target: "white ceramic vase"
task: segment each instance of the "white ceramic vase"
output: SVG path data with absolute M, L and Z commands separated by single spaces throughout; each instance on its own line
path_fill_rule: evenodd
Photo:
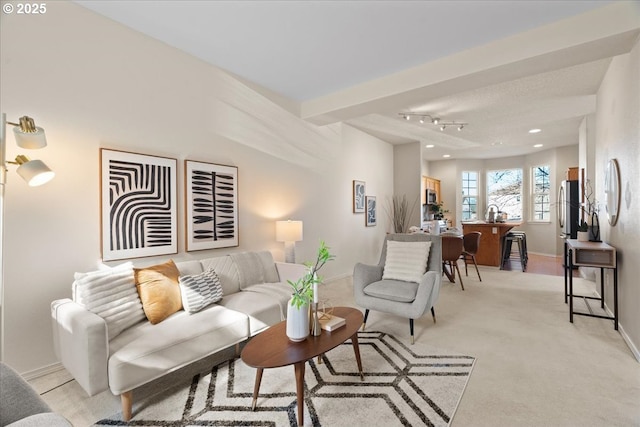
M 583 242 L 589 241 L 589 231 L 581 232 L 583 231 L 578 231 L 577 234 L 577 240 Z
M 305 304 L 297 308 L 292 303 L 292 299 L 290 299 L 288 303 L 286 325 L 286 334 L 290 341 L 299 342 L 304 340 L 310 335 L 309 316 L 309 306 Z

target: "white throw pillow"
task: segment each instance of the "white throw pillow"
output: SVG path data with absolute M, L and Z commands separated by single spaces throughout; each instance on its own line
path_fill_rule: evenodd
M 383 272 L 383 279 L 391 279 L 419 283 L 426 270 L 431 243 L 427 241 L 411 242 L 406 242 L 389 240 L 387 243 L 387 249 L 386 260 Z
M 128 262 L 115 267 L 86 273 L 75 273 L 72 292 L 74 301 L 106 320 L 108 332 L 108 339 L 110 340 L 129 327 L 145 319 L 145 315 L 142 306 L 135 284 L 133 267 L 132 263 Z
M 189 313 L 194 313 L 199 311 L 211 304 L 220 301 L 223 296 L 222 287 L 219 279 L 214 270 L 209 269 L 204 272 L 196 275 L 181 276 L 179 280 L 180 289 L 182 297 L 183 309 Z

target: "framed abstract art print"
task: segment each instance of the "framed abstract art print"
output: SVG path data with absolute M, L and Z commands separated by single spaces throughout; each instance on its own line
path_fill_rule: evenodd
M 100 150 L 101 166 L 101 218 L 102 240 L 102 259 L 106 261 L 177 253 L 177 188 L 176 177 L 177 160 L 169 158 L 106 149 Z
M 238 167 L 229 166 L 185 160 L 186 244 L 187 251 L 239 246 L 238 229 Z

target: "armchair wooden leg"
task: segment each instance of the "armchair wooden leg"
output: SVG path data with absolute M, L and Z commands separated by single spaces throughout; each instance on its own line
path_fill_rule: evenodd
M 431 307 L 432 318 L 433 318 L 434 323 L 436 323 L 436 317 L 434 309 L 434 307 Z
M 131 420 L 132 416 L 132 403 L 133 391 L 128 391 L 121 394 L 121 403 L 123 415 L 123 420 L 127 422 Z
M 365 312 L 363 321 L 361 331 L 364 331 L 365 329 L 366 324 L 369 313 L 369 309 L 365 309 Z
M 414 342 L 414 319 L 409 319 L 410 325 L 411 345 L 412 344 L 413 346 Z

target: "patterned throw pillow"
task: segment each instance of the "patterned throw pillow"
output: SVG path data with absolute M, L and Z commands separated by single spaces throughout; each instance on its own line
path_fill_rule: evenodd
M 385 264 L 383 272 L 383 279 L 392 279 L 404 281 L 420 283 L 422 276 L 426 271 L 431 242 L 420 241 L 418 242 L 405 242 L 389 240 L 387 243 L 387 251 Z
M 214 270 L 209 269 L 204 272 L 196 275 L 181 276 L 179 280 L 183 306 L 185 311 L 189 313 L 194 313 L 199 311 L 211 304 L 220 301 L 223 296 L 222 287 L 219 279 Z
M 73 300 L 90 311 L 105 319 L 109 340 L 113 338 L 129 327 L 145 319 L 145 315 L 136 288 L 134 278 L 133 265 L 129 262 L 118 266 L 87 273 L 75 273 L 72 290 L 73 294 Z

